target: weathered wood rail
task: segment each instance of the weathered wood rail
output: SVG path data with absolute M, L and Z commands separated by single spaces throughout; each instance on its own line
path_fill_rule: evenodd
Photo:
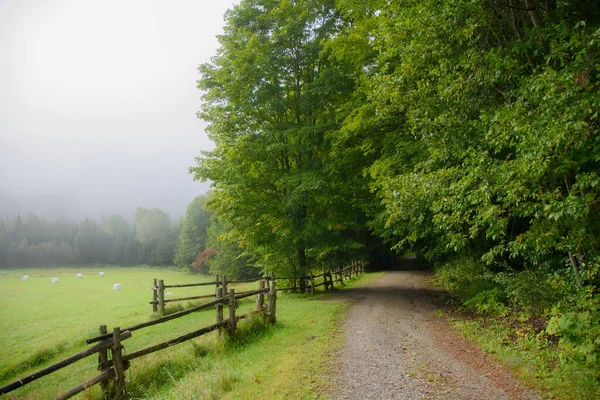
M 190 340 L 217 330 L 222 337 L 224 330 L 230 335 L 234 334 L 239 320 L 244 319 L 248 315 L 236 315 L 238 300 L 252 296 L 256 296 L 256 306 L 253 312 L 262 314 L 265 322 L 272 324 L 276 322 L 276 303 L 277 293 L 275 281 L 268 284 L 266 280 L 260 280 L 258 290 L 236 293 L 232 287 L 227 293 L 221 286 L 213 296 L 215 300 L 194 307 L 137 324 L 124 329 L 114 327 L 112 333 L 108 333 L 105 325 L 100 326 L 99 335 L 85 340 L 87 344 L 95 344 L 87 349 L 0 388 L 0 395 L 4 395 L 47 375 L 66 367 L 82 359 L 98 353 L 98 368 L 100 374 L 80 384 L 66 392 L 56 397 L 56 399 L 67 399 L 99 383 L 105 398 L 121 399 L 127 397 L 125 377 L 125 371 L 131 367 L 131 361 L 136 359 Z M 123 341 L 132 337 L 132 332 L 151 326 L 164 323 L 212 307 L 216 309 L 216 323 L 211 325 L 148 347 L 124 354 Z M 228 316 L 224 319 L 223 310 L 224 305 L 228 307 Z M 265 294 L 268 298 L 267 304 L 265 308 Z M 221 283 L 227 282 L 224 278 Z
M 323 286 L 325 290 L 333 290 L 336 283 L 344 284 L 344 279 L 350 279 L 365 271 L 365 263 L 361 261 L 355 261 L 345 266 L 332 270 L 328 270 L 316 275 L 311 274 L 294 277 L 276 277 L 273 275 L 266 275 L 262 278 L 258 278 L 242 280 L 227 280 L 225 276 L 216 276 L 215 280 L 207 282 L 183 284 L 165 284 L 164 280 L 154 279 L 152 287 L 152 301 L 148 302 L 152 305 L 154 312 L 164 313 L 166 304 L 172 302 L 186 301 L 210 298 L 215 296 L 211 294 L 201 294 L 193 296 L 165 299 L 165 289 L 174 288 L 181 288 L 216 285 L 215 294 L 221 286 L 226 293 L 229 285 L 244 283 L 250 283 L 262 280 L 273 281 L 291 281 L 291 285 L 279 288 L 278 291 L 284 291 L 307 292 L 314 293 L 315 288 Z M 318 282 L 321 278 L 322 282 Z
M 314 293 L 316 288 L 323 286 L 326 291 L 335 289 L 335 283 L 339 283 L 343 285 L 345 280 L 349 280 L 365 271 L 366 264 L 361 261 L 356 261 L 344 266 L 333 270 L 323 271 L 322 273 L 315 275 L 311 273 L 297 277 L 275 277 L 272 279 L 291 282 L 288 286 L 278 288 L 279 291 L 284 291 L 303 292 Z
M 269 279 L 268 277 L 240 280 L 227 280 L 225 276 L 221 277 L 217 275 L 215 281 L 197 283 L 181 284 L 172 284 L 168 285 L 164 283 L 164 280 L 154 279 L 152 287 L 152 300 L 148 303 L 152 305 L 153 312 L 164 313 L 165 307 L 167 303 L 185 301 L 213 298 L 220 287 L 223 287 L 226 294 L 227 292 L 228 285 L 243 283 L 249 283 L 258 282 L 264 279 Z M 215 294 L 199 294 L 199 295 L 183 297 L 167 299 L 165 297 L 165 289 L 176 288 L 201 287 L 199 286 L 215 286 Z

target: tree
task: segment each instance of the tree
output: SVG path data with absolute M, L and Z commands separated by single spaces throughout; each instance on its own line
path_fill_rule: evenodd
M 346 177 L 361 177 L 353 168 L 347 175 L 338 167 L 341 156 L 334 144 L 343 117 L 338 109 L 354 91 L 354 84 L 325 43 L 339 32 L 343 24 L 331 0 L 307 0 L 278 2 L 263 0 L 245 0 L 228 13 L 225 31 L 219 38 L 221 46 L 213 62 L 199 67 L 202 75 L 199 87 L 205 91 L 203 98 L 205 102 L 200 117 L 209 122 L 208 133 L 217 146 L 213 151 L 203 153 L 193 171 L 196 179 L 212 180 L 215 194 L 207 203 L 232 230 L 228 233 L 266 270 L 300 275 L 317 266 L 334 262 L 335 255 L 345 251 L 355 251 L 363 247 L 362 238 L 354 232 L 364 228 L 360 202 L 367 191 L 364 182 L 353 188 Z
M 239 241 L 231 234 L 232 230 L 230 225 L 221 221 L 217 214 L 214 214 L 211 219 L 211 223 L 208 228 L 207 249 L 198 258 L 196 267 L 202 272 L 209 272 L 216 275 L 225 275 L 230 278 L 235 279 L 245 279 L 259 276 L 260 270 L 253 265 L 251 256 L 244 252 L 240 245 Z
M 79 226 L 74 241 L 78 251 L 81 263 L 85 264 L 105 262 L 109 262 L 109 257 L 111 242 L 110 238 L 99 228 L 97 222 L 86 218 Z
M 172 265 L 177 241 L 179 233 L 178 229 L 180 225 L 172 223 L 169 215 L 165 212 L 157 208 L 149 209 L 138 207 L 135 212 L 136 236 L 141 244 L 141 261 L 154 265 Z
M 0 220 L 0 268 L 8 266 L 7 253 L 10 242 L 9 241 L 8 234 L 4 220 Z
M 121 264 L 125 263 L 127 248 L 127 239 L 131 228 L 128 223 L 121 215 L 115 214 L 111 214 L 104 217 L 103 231 L 111 238 L 112 242 L 110 256 L 110 262 L 113 264 Z
M 182 222 L 182 227 L 174 263 L 180 267 L 185 268 L 191 268 L 193 265 L 199 253 L 205 250 L 206 246 L 207 233 L 207 229 L 210 223 L 211 212 L 204 209 L 204 205 L 208 197 L 203 195 L 196 197 L 188 207 L 185 218 Z

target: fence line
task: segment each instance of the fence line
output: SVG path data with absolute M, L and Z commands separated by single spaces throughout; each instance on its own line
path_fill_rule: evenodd
M 12 391 L 60 369 L 64 368 L 82 359 L 112 347 L 114 345 L 114 341 L 111 337 L 89 348 L 40 370 L 36 372 L 0 388 L 0 395 L 8 393 Z M 132 335 L 129 331 L 124 331 L 122 335 L 121 340 L 129 339 Z
M 325 290 L 334 290 L 336 282 L 344 284 L 344 279 L 350 279 L 360 273 L 365 271 L 365 263 L 361 261 L 354 261 L 346 266 L 333 270 L 328 270 L 316 275 L 311 274 L 294 277 L 278 277 L 265 275 L 261 278 L 256 278 L 241 280 L 227 280 L 225 276 L 216 276 L 214 281 L 197 283 L 181 284 L 173 284 L 165 285 L 164 280 L 154 279 L 152 287 L 152 301 L 149 302 L 153 307 L 154 312 L 164 313 L 166 304 L 172 302 L 187 301 L 215 297 L 209 294 L 184 297 L 169 299 L 165 299 L 165 289 L 172 288 L 178 288 L 215 285 L 215 294 L 219 287 L 223 287 L 226 294 L 229 284 L 260 282 L 261 280 L 272 281 L 276 280 L 285 281 L 292 281 L 292 286 L 284 287 L 277 289 L 280 291 L 297 291 L 314 293 L 315 288 L 325 286 Z M 316 284 L 314 281 L 320 278 L 324 280 Z M 299 285 L 295 286 L 298 281 Z
M 105 325 L 101 325 L 97 336 L 86 339 L 86 344 L 98 343 L 89 348 L 0 388 L 0 395 L 6 394 L 38 379 L 68 366 L 82 359 L 98 353 L 98 369 L 100 374 L 80 384 L 60 395 L 55 399 L 67 399 L 99 383 L 105 397 L 122 398 L 126 395 L 126 383 L 124 373 L 130 367 L 133 360 L 187 341 L 217 330 L 220 337 L 225 329 L 230 336 L 234 334 L 239 320 L 247 317 L 247 315 L 236 315 L 237 301 L 246 297 L 256 296 L 255 312 L 262 313 L 265 322 L 271 324 L 276 323 L 276 308 L 277 290 L 297 290 L 296 281 L 300 281 L 300 290 L 313 293 L 316 287 L 325 286 L 325 290 L 333 290 L 335 281 L 344 284 L 344 278 L 348 279 L 364 271 L 365 265 L 361 262 L 354 262 L 347 266 L 333 271 L 325 271 L 321 274 L 290 278 L 277 278 L 272 275 L 257 279 L 247 280 L 228 281 L 225 276 L 217 276 L 215 281 L 199 283 L 165 285 L 163 280 L 154 279 L 152 288 L 153 294 L 153 311 L 164 312 L 165 303 L 169 302 L 214 297 L 215 300 L 180 311 L 137 324 L 124 329 L 116 326 L 110 334 Z M 173 320 L 214 306 L 216 314 L 216 323 L 175 338 L 124 355 L 123 341 L 131 338 L 134 331 Z M 164 288 L 176 288 L 215 285 L 215 294 L 164 300 Z M 228 288 L 228 284 L 259 282 L 259 289 L 237 293 L 234 288 Z M 277 281 L 292 280 L 293 287 L 277 289 Z M 224 318 L 224 306 L 228 306 L 228 317 Z M 324 281 L 315 284 L 315 280 L 320 278 Z M 267 304 L 265 309 L 265 293 L 268 297 Z
M 59 395 L 56 399 L 67 399 L 99 383 L 106 398 L 123 398 L 126 394 L 126 385 L 124 372 L 130 368 L 133 360 L 190 340 L 216 330 L 226 330 L 230 336 L 234 334 L 239 320 L 247 317 L 247 315 L 236 315 L 237 300 L 253 296 L 257 296 L 255 312 L 262 313 L 266 323 L 275 323 L 276 297 L 276 288 L 274 284 L 267 288 L 264 279 L 258 284 L 260 289 L 236 294 L 232 287 L 226 295 L 221 286 L 215 300 L 184 310 L 169 315 L 161 316 L 155 319 L 137 324 L 123 330 L 119 327 L 114 327 L 112 333 L 108 333 L 105 325 L 100 326 L 99 335 L 86 340 L 87 344 L 97 343 L 87 349 L 36 372 L 0 388 L 0 395 L 8 393 L 42 377 L 66 367 L 82 359 L 98 353 L 98 369 L 100 374 Z M 217 323 L 169 340 L 124 355 L 123 341 L 132 337 L 132 332 L 144 328 L 169 321 L 213 306 L 217 307 Z M 223 318 L 223 305 L 228 306 L 228 318 Z M 264 294 L 268 295 L 268 303 L 265 310 L 264 303 Z

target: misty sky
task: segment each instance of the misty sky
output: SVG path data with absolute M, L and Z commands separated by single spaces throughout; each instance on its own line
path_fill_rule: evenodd
M 203 131 L 204 123 L 194 116 L 199 109 L 201 92 L 196 88 L 197 66 L 210 60 L 219 45 L 214 35 L 221 33 L 224 12 L 239 0 L 184 0 L 162 1 L 138 0 L 55 0 L 51 1 L 19 0 L 0 0 L 0 215 L 26 214 L 32 211 L 50 218 L 63 217 L 78 219 L 84 216 L 99 218 L 108 213 L 119 213 L 130 219 L 137 206 L 162 208 L 173 217 L 183 216 L 187 206 L 196 195 L 205 193 L 209 185 L 193 181 L 188 169 L 201 150 L 213 148 Z

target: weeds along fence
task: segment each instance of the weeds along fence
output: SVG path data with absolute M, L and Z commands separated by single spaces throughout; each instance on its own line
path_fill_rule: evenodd
M 210 283 L 216 285 L 214 300 L 190 308 L 141 323 L 122 329 L 118 327 L 113 328 L 112 332 L 108 332 L 105 325 L 100 326 L 99 335 L 86 340 L 86 344 L 95 344 L 89 348 L 27 376 L 0 388 L 0 396 L 8 393 L 87 357 L 98 354 L 98 375 L 80 384 L 68 391 L 56 397 L 56 399 L 67 399 L 99 383 L 105 397 L 118 399 L 126 397 L 125 371 L 130 368 L 133 360 L 195 338 L 217 330 L 220 337 L 224 331 L 230 334 L 234 334 L 239 320 L 249 315 L 236 315 L 237 300 L 256 295 L 256 309 L 253 313 L 262 314 L 266 323 L 276 323 L 276 303 L 277 293 L 275 281 L 259 280 L 259 289 L 240 293 L 236 293 L 234 287 L 228 290 L 225 278 L 219 284 L 215 282 Z M 125 354 L 123 342 L 132 337 L 132 332 L 155 325 L 164 323 L 215 306 L 216 316 L 216 323 L 189 333 L 146 348 Z M 228 309 L 228 316 L 223 315 L 225 305 Z M 265 309 L 265 294 L 268 298 Z M 185 285 L 173 285 L 170 287 L 180 287 Z

